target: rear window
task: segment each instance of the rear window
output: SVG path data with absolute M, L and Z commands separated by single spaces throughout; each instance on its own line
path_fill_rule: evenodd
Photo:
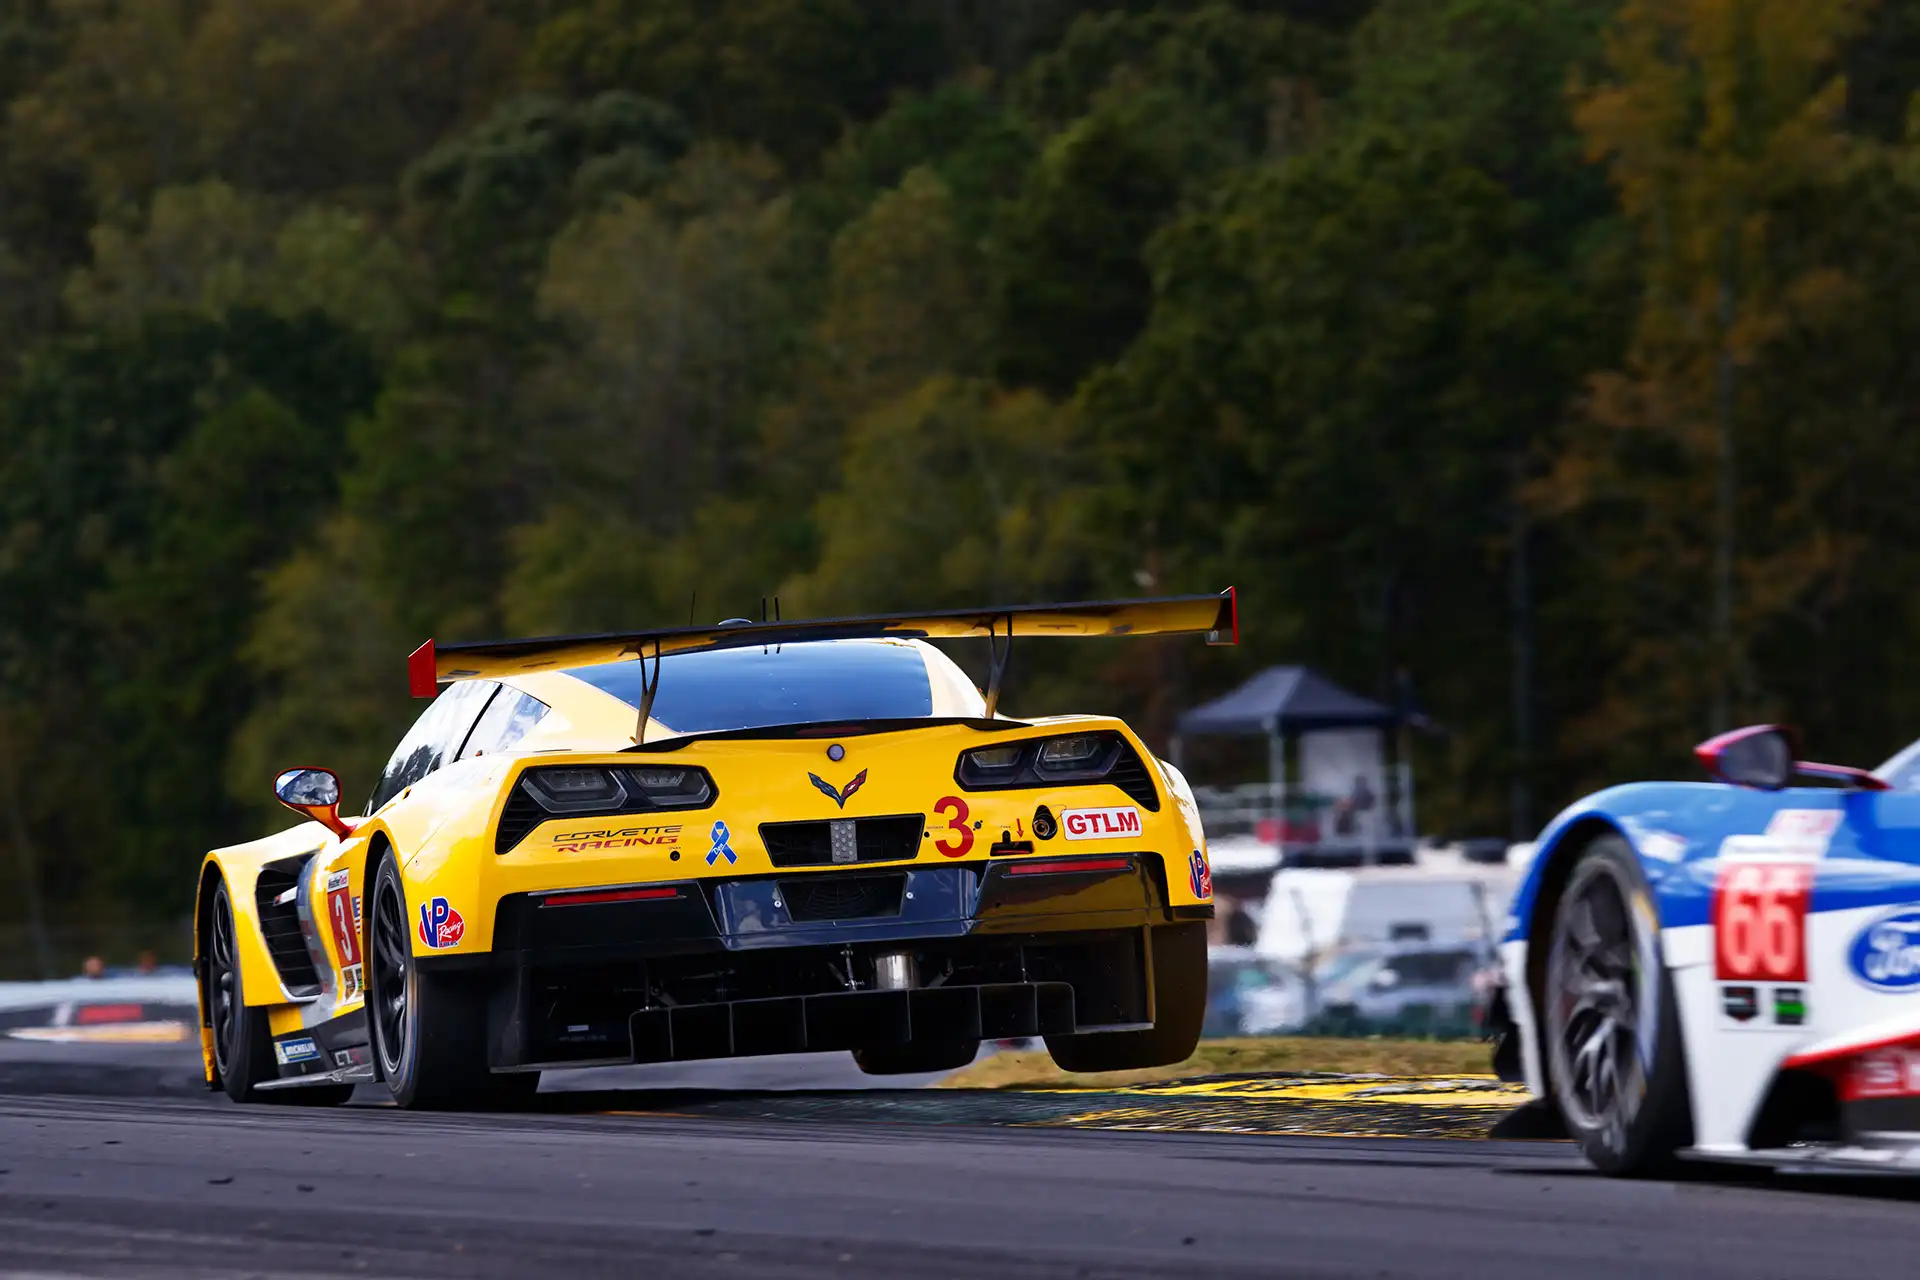
M 912 644 L 828 640 L 762 650 L 757 647 L 665 656 L 661 659 L 659 687 L 652 709 L 653 719 L 674 733 L 685 734 L 795 724 L 875 719 L 923 718 L 932 715 L 933 697 L 925 660 Z M 642 697 L 642 662 L 625 661 L 570 669 L 567 673 L 637 708 Z

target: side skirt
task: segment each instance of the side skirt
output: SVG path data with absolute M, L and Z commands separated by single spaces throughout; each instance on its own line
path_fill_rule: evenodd
M 371 1082 L 376 1078 L 367 1017 L 363 1007 L 310 1026 L 273 1036 L 279 1079 L 258 1084 L 258 1089 L 269 1090 L 317 1085 Z
M 1783 1171 L 1876 1174 L 1909 1178 L 1920 1177 L 1920 1134 L 1889 1136 L 1891 1142 L 1868 1144 L 1812 1144 L 1797 1147 L 1734 1151 L 1687 1149 L 1677 1153 L 1686 1160 L 1704 1163 L 1770 1168 Z

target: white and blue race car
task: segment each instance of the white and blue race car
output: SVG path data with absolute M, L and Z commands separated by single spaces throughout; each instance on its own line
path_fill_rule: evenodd
M 1494 1017 L 1505 1022 L 1495 1068 L 1534 1092 L 1530 1121 L 1503 1127 L 1508 1134 L 1563 1129 L 1605 1173 L 1658 1174 L 1682 1158 L 1775 1165 L 1815 1164 L 1920 1173 L 1920 788 L 1920 743 L 1875 772 L 1799 761 L 1790 730 L 1761 725 L 1722 735 L 1695 749 L 1713 782 L 1618 785 L 1577 802 L 1548 825 L 1511 907 L 1501 951 L 1506 985 Z

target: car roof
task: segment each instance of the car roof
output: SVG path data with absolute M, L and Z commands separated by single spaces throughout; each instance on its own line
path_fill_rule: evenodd
M 635 743 L 636 705 L 579 673 L 620 667 L 619 679 L 605 682 L 623 691 L 638 679 L 640 664 L 636 661 L 512 676 L 499 681 L 545 703 L 552 711 L 514 749 L 519 752 L 562 750 L 617 750 Z M 926 674 L 931 692 L 931 716 L 984 716 L 984 703 L 979 690 L 954 662 L 934 646 L 919 640 L 887 638 L 810 641 L 784 647 L 786 651 L 832 648 L 836 659 L 870 657 L 876 663 L 897 663 L 905 651 L 912 654 Z M 674 678 L 675 664 L 726 658 L 732 655 L 762 656 L 757 649 L 666 656 L 660 660 L 662 687 Z M 649 719 L 648 739 L 669 737 L 680 730 L 655 718 Z

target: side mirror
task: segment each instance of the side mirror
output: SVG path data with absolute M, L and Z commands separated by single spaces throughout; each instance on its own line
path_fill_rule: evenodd
M 355 826 L 340 817 L 338 811 L 342 791 L 337 776 L 329 770 L 314 768 L 299 768 L 282 772 L 275 781 L 274 790 L 277 799 L 289 809 L 323 825 L 336 834 L 343 837 L 351 833 Z
M 1779 725 L 1760 725 L 1736 729 L 1697 745 L 1694 753 L 1713 781 L 1764 790 L 1780 790 L 1798 775 L 1830 779 L 1858 789 L 1872 791 L 1888 790 L 1889 784 L 1869 771 L 1848 766 L 1824 764 L 1797 759 L 1799 744 L 1793 729 Z
M 1695 756 L 1715 781 L 1764 790 L 1777 790 L 1786 786 L 1793 776 L 1797 744 L 1792 730 L 1784 726 L 1763 725 L 1744 727 L 1715 737 L 1695 747 Z

